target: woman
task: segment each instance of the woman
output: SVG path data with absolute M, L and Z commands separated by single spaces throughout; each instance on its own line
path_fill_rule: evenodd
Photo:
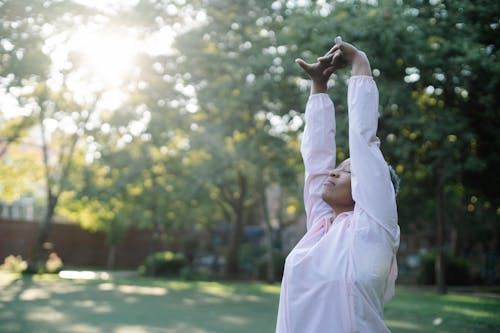
M 305 116 L 306 122 L 301 148 L 305 169 L 304 199 L 307 217 L 307 232 L 287 257 L 281 291 L 276 333 L 304 333 L 389 332 L 383 320 L 383 304 L 392 297 L 397 273 L 396 254 L 399 244 L 399 230 L 395 197 L 396 193 L 395 186 L 391 180 L 391 169 L 385 161 L 379 148 L 380 141 L 376 136 L 378 112 L 378 90 L 372 77 L 369 61 L 365 54 L 350 44 L 339 40 L 335 46 L 315 63 L 309 64 L 300 59 L 295 60 L 312 80 L 311 94 L 307 103 Z M 347 65 L 352 65 L 352 76 L 349 81 L 348 94 L 349 140 L 350 158 L 335 166 L 336 149 L 335 144 L 335 116 L 334 105 L 326 93 L 328 79 L 334 71 Z

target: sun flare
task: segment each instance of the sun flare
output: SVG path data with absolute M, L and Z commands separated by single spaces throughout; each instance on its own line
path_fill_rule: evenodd
M 75 50 L 82 58 L 82 65 L 92 80 L 95 80 L 106 86 L 114 86 L 118 85 L 133 71 L 137 52 L 137 41 L 130 37 L 116 33 L 83 31 L 74 36 Z

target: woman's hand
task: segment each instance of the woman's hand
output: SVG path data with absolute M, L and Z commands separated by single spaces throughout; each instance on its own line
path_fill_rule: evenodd
M 330 64 L 326 62 L 317 62 L 310 64 L 299 58 L 294 60 L 304 71 L 310 77 L 313 82 L 320 84 L 326 84 L 332 73 L 326 73 L 325 70 L 329 68 Z
M 325 62 L 308 63 L 303 60 L 299 58 L 294 61 L 308 74 L 312 82 L 311 94 L 322 93 L 326 92 L 327 88 L 327 82 L 333 71 L 329 72 L 325 71 L 331 66 L 329 63 Z
M 339 64 L 344 60 L 340 59 L 332 48 L 329 52 L 328 52 L 322 57 L 320 57 L 316 63 L 307 63 L 303 60 L 299 58 L 294 61 L 308 74 L 312 81 L 311 94 L 318 93 L 322 93 L 326 92 L 327 88 L 327 82 L 332 73 L 338 68 L 342 68 Z M 338 39 L 341 43 L 341 38 L 337 36 L 336 43 Z M 321 62 L 320 59 L 325 59 Z M 326 61 L 327 58 L 331 61 Z
M 359 50 L 351 44 L 343 41 L 341 41 L 335 45 L 322 57 L 318 58 L 318 62 L 322 64 L 328 64 L 328 67 L 324 69 L 323 75 L 331 75 L 334 71 L 352 64 L 352 75 L 366 75 L 371 76 L 371 68 L 367 57 L 365 53 Z

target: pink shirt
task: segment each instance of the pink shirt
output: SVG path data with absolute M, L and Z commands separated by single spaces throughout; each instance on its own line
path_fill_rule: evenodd
M 304 199 L 307 217 L 307 232 L 287 257 L 281 290 L 276 333 L 312 333 L 389 332 L 383 320 L 383 304 L 393 296 L 397 271 L 396 254 L 399 244 L 399 230 L 394 189 L 391 182 L 388 167 L 379 148 L 380 142 L 376 135 L 378 115 L 378 90 L 372 76 L 354 76 L 350 79 L 348 93 L 349 123 L 349 141 L 352 195 L 355 202 L 354 210 L 337 216 L 331 207 L 321 199 L 322 188 L 330 170 L 334 169 L 336 153 L 334 105 L 326 93 L 311 95 L 306 106 L 306 124 L 301 149 L 305 167 Z

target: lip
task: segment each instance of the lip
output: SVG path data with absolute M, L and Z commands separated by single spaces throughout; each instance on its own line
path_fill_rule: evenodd
M 322 185 L 329 185 L 336 186 L 336 185 L 333 181 L 329 180 L 328 180 Z

